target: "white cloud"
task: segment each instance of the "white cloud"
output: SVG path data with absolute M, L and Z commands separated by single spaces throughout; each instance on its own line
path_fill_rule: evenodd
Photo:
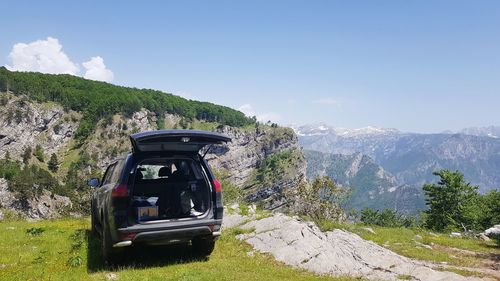
M 18 71 L 31 71 L 55 74 L 70 74 L 75 75 L 79 70 L 78 65 L 72 62 L 66 54 L 62 50 L 62 46 L 56 38 L 49 37 L 45 40 L 39 40 L 29 43 L 18 43 L 14 45 L 8 57 L 12 64 L 7 66 L 8 69 Z
M 73 62 L 62 50 L 62 46 L 57 38 L 47 37 L 47 40 L 38 40 L 28 43 L 15 43 L 8 57 L 10 64 L 5 66 L 10 70 L 17 71 L 29 71 L 56 74 L 64 74 L 79 75 L 80 70 L 78 64 Z M 99 56 L 95 56 L 88 61 L 81 64 L 85 69 L 84 78 L 89 79 L 109 82 L 113 80 L 114 76 L 112 71 L 106 68 L 103 58 Z
M 341 104 L 339 100 L 334 98 L 328 97 L 327 98 L 323 98 L 317 99 L 312 101 L 312 103 L 317 104 L 319 104 L 331 106 L 340 106 L 340 104 Z
M 180 90 L 163 90 L 164 92 L 171 93 L 174 95 L 176 95 L 184 98 L 190 100 L 201 100 L 192 94 L 191 93 Z
M 109 82 L 113 80 L 114 76 L 113 72 L 110 70 L 106 68 L 103 58 L 99 56 L 95 56 L 97 57 L 92 57 L 89 61 L 82 63 L 83 67 L 87 70 L 86 71 L 83 77 L 87 79 Z
M 249 117 L 256 116 L 257 120 L 261 122 L 273 121 L 276 122 L 280 120 L 281 116 L 278 114 L 272 112 L 264 113 L 256 113 L 256 112 L 253 107 L 249 104 L 243 104 L 237 109 L 242 112 Z
M 254 116 L 255 114 L 255 112 L 253 108 L 250 104 L 243 104 L 237 109 L 240 111 L 244 113 L 245 115 L 250 116 Z
M 281 120 L 281 116 L 278 114 L 271 112 L 267 113 L 264 113 L 256 115 L 258 121 L 263 122 L 271 121 L 273 122 L 277 122 Z

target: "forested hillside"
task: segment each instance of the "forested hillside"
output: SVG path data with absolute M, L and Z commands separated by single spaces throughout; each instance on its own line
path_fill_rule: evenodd
M 243 113 L 228 107 L 217 105 L 207 102 L 194 101 L 170 94 L 155 90 L 134 88 L 117 86 L 107 83 L 89 80 L 70 75 L 55 75 L 30 72 L 11 72 L 4 67 L 0 67 L 0 92 L 11 92 L 17 95 L 26 95 L 29 99 L 39 102 L 46 102 L 51 101 L 61 104 L 65 110 L 71 110 L 83 113 L 83 117 L 75 136 L 80 142 L 87 138 L 94 130 L 99 119 L 108 118 L 118 113 L 128 116 L 144 108 L 160 117 L 167 113 L 178 115 L 186 118 L 202 120 L 237 127 L 256 123 L 255 118 L 248 118 Z M 157 124 L 162 124 L 163 119 L 158 117 Z

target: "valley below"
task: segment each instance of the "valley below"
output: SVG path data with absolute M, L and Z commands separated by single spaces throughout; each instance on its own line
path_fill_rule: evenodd
M 422 188 L 424 184 L 437 181 L 433 172 L 443 169 L 462 172 L 467 182 L 477 187 L 482 194 L 500 188 L 500 139 L 496 137 L 497 127 L 475 128 L 465 129 L 459 132 L 447 132 L 436 134 L 426 134 L 406 133 L 393 129 L 385 129 L 370 127 L 355 129 L 340 129 L 322 124 L 318 125 L 306 125 L 294 128 L 304 149 L 308 165 L 307 177 L 312 178 L 319 175 L 328 175 L 341 185 L 352 188 L 351 207 L 358 210 L 365 208 L 381 209 L 390 208 L 403 213 L 414 213 L 426 209 Z

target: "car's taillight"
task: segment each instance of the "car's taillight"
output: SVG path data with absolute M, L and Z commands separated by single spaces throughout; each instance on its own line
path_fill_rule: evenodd
M 124 234 L 120 234 L 120 236 L 121 240 L 126 241 L 128 240 L 129 241 L 133 240 L 137 234 L 138 233 L 122 233 Z
M 112 189 L 111 197 L 127 197 L 129 195 L 127 185 L 119 185 Z
M 221 184 L 220 183 L 217 179 L 213 179 L 213 185 L 216 193 L 220 193 L 222 190 Z

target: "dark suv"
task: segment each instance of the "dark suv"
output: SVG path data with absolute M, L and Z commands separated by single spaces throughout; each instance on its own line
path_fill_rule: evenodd
M 220 183 L 216 180 L 207 163 L 200 151 L 207 146 L 229 142 L 230 138 L 224 135 L 212 132 L 189 130 L 160 130 L 131 134 L 132 152 L 123 158 L 118 159 L 108 166 L 101 183 L 97 178 L 89 179 L 89 185 L 95 187 L 91 201 L 91 219 L 92 231 L 101 237 L 103 259 L 108 262 L 116 262 L 121 258 L 126 247 L 142 245 L 160 245 L 192 242 L 193 249 L 202 255 L 210 255 L 213 250 L 216 238 L 220 236 L 223 213 Z

